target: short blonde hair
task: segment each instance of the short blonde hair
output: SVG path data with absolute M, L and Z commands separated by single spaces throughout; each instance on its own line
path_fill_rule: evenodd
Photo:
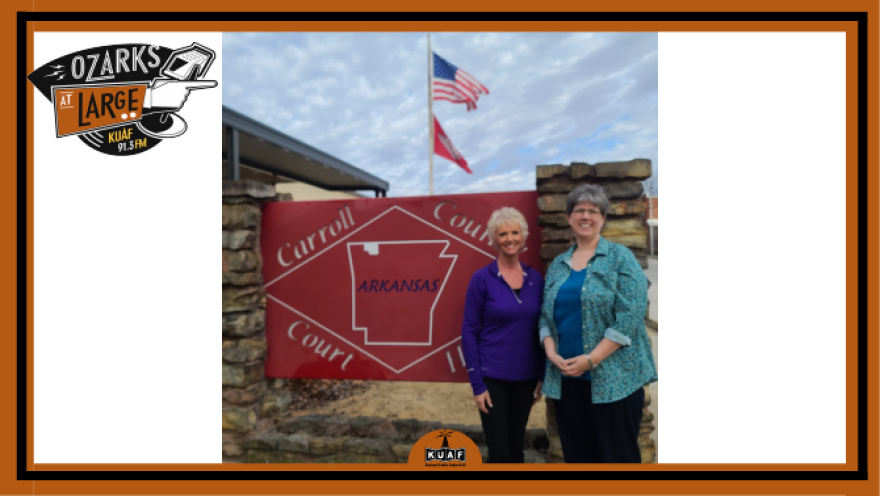
M 492 213 L 487 224 L 487 229 L 490 234 L 493 243 L 494 244 L 498 226 L 508 223 L 515 223 L 519 225 L 522 233 L 523 242 L 525 242 L 528 236 L 528 226 L 524 217 L 519 211 L 511 207 L 502 207 Z

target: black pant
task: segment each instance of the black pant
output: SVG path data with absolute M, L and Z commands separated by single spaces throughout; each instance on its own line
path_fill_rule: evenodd
M 486 407 L 489 413 L 480 412 L 483 430 L 487 443 L 489 456 L 488 463 L 524 463 L 524 454 L 523 454 L 525 431 L 529 415 L 534 399 L 533 395 L 537 384 L 537 378 L 524 381 L 508 381 L 485 377 L 483 379 L 488 391 L 493 408 Z
M 592 381 L 562 378 L 561 400 L 554 400 L 556 419 L 564 457 L 566 463 L 641 463 L 641 456 L 638 444 L 638 437 L 644 400 L 644 391 L 641 387 L 627 397 L 615 402 L 594 404 L 591 398 Z

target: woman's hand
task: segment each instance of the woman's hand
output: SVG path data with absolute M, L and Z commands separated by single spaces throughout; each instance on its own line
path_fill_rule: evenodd
M 543 383 L 539 380 L 534 391 L 533 396 L 534 400 L 532 404 L 533 406 L 539 402 L 542 397 L 542 395 L 541 391 Z
M 578 377 L 591 369 L 590 363 L 586 355 L 582 355 L 566 360 L 565 361 L 565 368 L 560 369 L 564 375 L 571 377 Z
M 557 353 L 556 347 L 552 337 L 548 336 L 543 339 L 543 344 L 547 358 L 552 364 L 560 370 L 564 370 L 567 366 L 564 359 Z
M 484 413 L 488 414 L 489 413 L 486 407 L 488 405 L 489 408 L 493 407 L 488 390 L 487 390 L 482 393 L 474 396 L 474 400 L 477 405 L 479 410 Z
M 567 361 L 559 355 L 555 353 L 551 354 L 553 355 L 548 354 L 548 360 L 561 371 L 563 371 L 568 368 Z

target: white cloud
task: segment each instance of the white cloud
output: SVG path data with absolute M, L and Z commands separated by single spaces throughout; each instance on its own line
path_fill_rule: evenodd
M 467 112 L 465 106 L 434 101 L 434 112 L 458 150 L 466 157 L 474 174 L 470 175 L 440 156 L 434 156 L 435 193 L 529 190 L 534 188 L 534 166 L 546 163 L 594 162 L 638 158 L 650 158 L 657 172 L 657 34 L 651 33 L 432 33 L 432 49 L 482 82 L 491 92 L 479 98 L 477 111 Z M 224 33 L 224 104 L 390 182 L 389 196 L 419 195 L 428 193 L 428 137 L 426 36 L 420 33 Z

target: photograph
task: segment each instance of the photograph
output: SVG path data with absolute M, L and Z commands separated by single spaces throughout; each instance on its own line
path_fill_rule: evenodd
M 480 452 L 469 456 L 486 463 L 657 463 L 658 127 L 658 33 L 250 33 L 223 33 L 223 463 L 406 463 L 421 438 L 442 428 L 472 440 Z M 424 463 L 463 463 L 425 456 Z

